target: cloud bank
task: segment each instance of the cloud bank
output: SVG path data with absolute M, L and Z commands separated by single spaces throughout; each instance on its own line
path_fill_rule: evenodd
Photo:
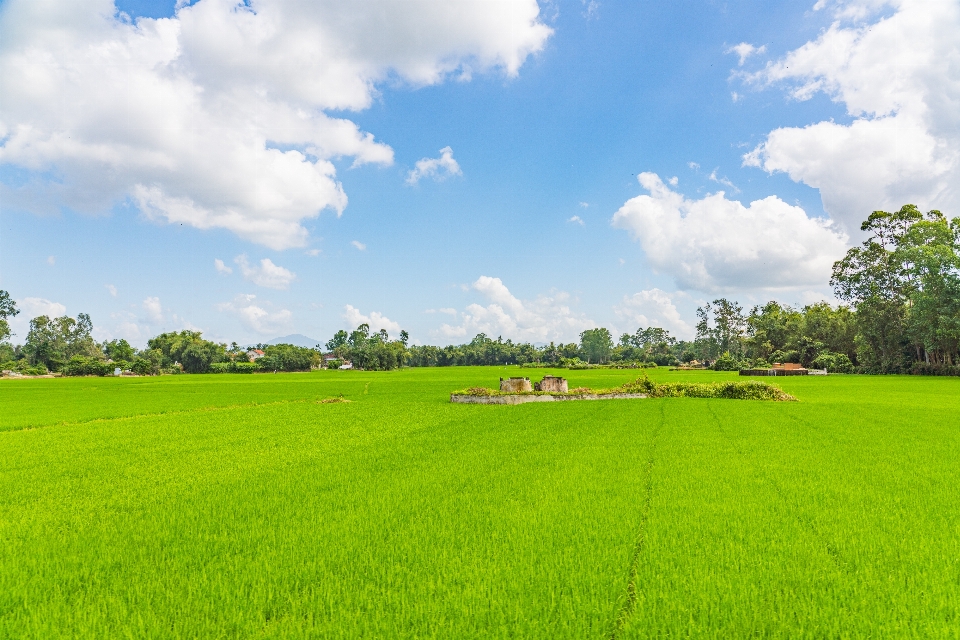
M 848 239 L 829 222 L 808 217 L 801 208 L 789 205 L 775 196 L 752 202 L 747 207 L 738 201 L 727 199 L 722 191 L 699 200 L 690 200 L 671 190 L 655 173 L 643 172 L 638 177 L 639 182 L 651 194 L 638 196 L 626 202 L 613 216 L 612 225 L 626 230 L 640 243 L 648 262 L 655 270 L 672 276 L 680 288 L 711 292 L 748 289 L 779 289 L 823 285 L 829 278 L 832 263 L 844 255 Z
M 500 336 L 518 341 L 540 342 L 557 341 L 577 341 L 580 332 L 585 329 L 597 327 L 596 323 L 571 309 L 571 296 L 564 292 L 555 291 L 547 295 L 540 295 L 532 300 L 521 300 L 513 295 L 499 277 L 480 276 L 470 287 L 487 299 L 488 305 L 471 304 L 459 314 L 460 324 L 443 323 L 437 333 L 441 336 L 453 340 L 472 339 L 477 333 L 484 333 L 491 337 Z
M 848 125 L 826 120 L 803 127 L 783 127 L 770 132 L 764 141 L 743 157 L 745 165 L 788 174 L 791 179 L 819 189 L 827 212 L 852 233 L 873 209 L 896 209 L 909 202 L 924 208 L 938 208 L 955 215 L 960 213 L 960 37 L 960 4 L 953 0 L 910 0 L 839 2 L 819 1 L 816 9 L 833 8 L 835 22 L 815 40 L 806 43 L 747 79 L 760 86 L 784 85 L 795 99 L 803 101 L 821 93 L 844 105 L 852 121 Z M 880 11 L 894 13 L 871 21 Z
M 98 213 L 125 199 L 150 218 L 207 229 L 224 229 L 274 250 L 306 245 L 308 233 L 303 223 L 326 209 L 341 215 L 348 201 L 332 161 L 347 157 L 353 165 L 393 163 L 393 150 L 348 119 L 326 115 L 329 110 L 362 110 L 377 96 L 377 84 L 389 79 L 414 87 L 438 84 L 453 74 L 465 80 L 473 73 L 497 69 L 514 77 L 527 57 L 542 49 L 552 30 L 540 22 L 537 0 L 501 0 L 451 3 L 422 0 L 343 3 L 290 0 L 203 0 L 178 8 L 173 18 L 128 20 L 109 0 L 7 0 L 0 14 L 0 163 L 28 171 L 26 182 L 0 185 L 4 207 L 54 213 L 62 207 Z

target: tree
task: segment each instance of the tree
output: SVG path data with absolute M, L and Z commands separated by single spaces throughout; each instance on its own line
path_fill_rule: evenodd
M 703 360 L 713 360 L 723 353 L 728 353 L 735 358 L 739 357 L 743 350 L 743 339 L 747 324 L 739 304 L 728 300 L 723 297 L 697 309 L 698 322 L 696 344 Z
M 58 371 L 74 356 L 81 356 L 98 359 L 102 358 L 102 353 L 92 337 L 92 322 L 88 314 L 80 313 L 76 319 L 65 316 L 52 319 L 47 316 L 40 316 L 31 320 L 28 334 L 24 346 L 24 352 L 31 365 L 41 364 L 54 371 Z
M 852 303 L 855 307 L 857 331 L 857 359 L 866 370 L 876 372 L 899 372 L 909 367 L 912 360 L 946 366 L 955 361 L 960 337 L 960 312 L 958 305 L 960 254 L 960 230 L 958 220 L 948 221 L 941 212 L 934 210 L 925 214 L 909 203 L 896 212 L 874 211 L 860 227 L 871 234 L 860 246 L 850 249 L 843 259 L 834 263 L 831 283 L 838 298 Z
M 612 336 L 608 329 L 603 328 L 584 330 L 580 335 L 580 347 L 588 362 L 595 363 L 603 363 L 609 360 L 613 347 L 613 343 Z
M 230 360 L 226 352 L 226 344 L 220 344 L 209 341 L 203 339 L 201 332 L 184 330 L 180 332 L 172 332 L 160 334 L 148 341 L 148 348 L 152 350 L 158 350 L 162 357 L 161 364 L 163 368 L 175 367 L 178 362 L 187 373 L 203 373 L 208 371 L 211 364 Z
M 13 335 L 9 327 L 8 318 L 13 317 L 19 314 L 15 301 L 10 297 L 8 292 L 4 290 L 0 290 L 0 344 L 4 343 Z
M 115 361 L 119 361 L 132 362 L 136 356 L 135 349 L 124 339 L 114 340 L 104 343 L 102 347 L 105 356 L 109 359 Z

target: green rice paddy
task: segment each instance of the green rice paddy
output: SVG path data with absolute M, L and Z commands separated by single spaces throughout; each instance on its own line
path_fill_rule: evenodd
M 0 381 L 0 638 L 741 638 L 960 638 L 960 380 L 947 378 L 841 376 L 778 378 L 775 383 L 800 402 L 670 398 L 493 406 L 449 404 L 450 390 L 495 384 L 499 376 L 522 375 L 517 368 L 452 368 L 378 372 L 14 380 Z M 572 387 L 610 388 L 636 378 L 634 371 L 563 371 Z M 650 371 L 655 381 L 710 382 L 737 378 L 729 373 Z M 320 403 L 342 394 L 350 403 Z

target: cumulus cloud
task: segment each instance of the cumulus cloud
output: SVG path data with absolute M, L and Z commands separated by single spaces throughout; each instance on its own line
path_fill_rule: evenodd
M 242 254 L 233 260 L 238 266 L 244 278 L 262 287 L 280 290 L 288 289 L 292 281 L 296 279 L 296 274 L 285 268 L 275 264 L 268 258 L 261 259 L 259 265 L 251 266 L 246 255 Z
M 950 212 L 960 212 L 960 63 L 960 4 L 952 0 L 897 0 L 818 3 L 817 8 L 833 6 L 836 21 L 815 40 L 806 43 L 747 79 L 761 86 L 786 85 L 796 100 L 807 100 L 821 92 L 843 105 L 853 120 L 848 125 L 826 120 L 803 127 L 783 127 L 770 132 L 762 143 L 744 156 L 744 164 L 773 172 L 785 172 L 794 180 L 819 189 L 827 212 L 853 233 L 871 210 L 897 209 L 906 202 Z M 894 9 L 893 13 L 876 19 L 876 11 Z
M 738 65 L 742 67 L 746 59 L 755 54 L 763 54 L 766 50 L 766 46 L 764 45 L 757 47 L 749 43 L 744 42 L 726 49 L 726 53 L 734 53 L 739 57 Z
M 159 297 L 147 297 L 142 304 L 142 308 L 146 313 L 149 320 L 154 323 L 159 323 L 163 322 L 163 309 Z
M 552 30 L 540 21 L 537 0 L 449 3 L 424 0 L 346 3 L 287 0 L 205 0 L 179 4 L 174 18 L 128 20 L 116 11 L 112 0 L 7 0 L 0 15 L 0 163 L 28 171 L 25 183 L 0 185 L 5 207 L 54 212 L 64 206 L 80 211 L 99 212 L 127 199 L 150 218 L 204 229 L 221 228 L 274 249 L 306 245 L 308 233 L 302 222 L 326 210 L 341 214 L 348 202 L 332 160 L 348 157 L 355 164 L 392 164 L 394 151 L 346 118 L 328 115 L 329 110 L 362 110 L 370 105 L 381 82 L 397 80 L 415 88 L 494 69 L 515 77 L 526 58 L 542 49 Z
M 695 334 L 694 328 L 682 318 L 670 294 L 657 288 L 641 291 L 630 296 L 625 296 L 620 304 L 614 307 L 615 313 L 624 320 L 637 328 L 658 327 L 666 329 L 677 338 L 684 339 L 692 339 Z
M 65 305 L 42 298 L 32 297 L 27 297 L 17 302 L 23 316 L 30 319 L 44 315 L 52 318 L 66 315 L 66 309 Z
M 112 284 L 110 284 L 104 285 L 112 297 L 116 297 L 118 295 L 118 291 L 116 286 Z
M 216 271 L 221 274 L 232 274 L 233 271 L 231 267 L 225 265 L 225 263 L 220 259 L 215 259 L 214 264 Z
M 252 294 L 242 294 L 237 296 L 230 302 L 217 305 L 219 311 L 229 313 L 236 316 L 240 321 L 242 325 L 260 335 L 267 335 L 289 330 L 292 314 L 288 309 L 282 309 L 275 311 L 270 311 L 255 303 L 256 296 Z
M 612 224 L 629 232 L 641 244 L 650 266 L 672 276 L 680 287 L 706 291 L 715 291 L 752 288 L 774 289 L 821 285 L 828 280 L 832 263 L 844 255 L 848 239 L 828 221 L 808 217 L 801 208 L 789 205 L 775 196 L 752 202 L 747 207 L 738 201 L 727 199 L 722 191 L 699 200 L 690 200 L 668 188 L 656 174 L 644 172 L 638 176 L 639 183 L 651 194 L 638 196 L 626 202 L 614 215 Z
M 575 215 L 568 219 L 568 222 L 579 224 L 579 225 L 584 227 L 585 223 L 582 218 L 576 215 Z
M 499 278 L 482 276 L 471 285 L 472 289 L 484 296 L 489 304 L 485 305 L 473 303 L 460 313 L 461 321 L 460 325 L 442 324 L 438 332 L 443 337 L 453 339 L 468 339 L 479 333 L 524 341 L 539 342 L 566 340 L 577 340 L 581 330 L 597 327 L 593 321 L 571 309 L 571 297 L 565 292 L 554 291 L 547 295 L 540 295 L 532 300 L 522 300 L 515 297 Z
M 367 324 L 370 328 L 371 332 L 378 332 L 385 329 L 392 336 L 397 337 L 401 329 L 400 324 L 375 311 L 367 315 L 362 314 L 360 310 L 350 305 L 346 305 L 343 317 L 349 327 L 353 329 L 363 324 Z
M 453 175 L 463 175 L 458 163 L 453 157 L 453 152 L 451 147 L 447 146 L 440 150 L 440 157 L 436 158 L 423 158 L 415 163 L 415 168 L 408 173 L 406 180 L 407 184 L 412 185 L 416 185 L 423 177 L 430 177 L 437 181 L 441 181 Z
M 352 240 L 354 241 L 351 241 L 351 245 L 360 251 L 365 251 L 367 247 L 365 244 L 356 240 Z

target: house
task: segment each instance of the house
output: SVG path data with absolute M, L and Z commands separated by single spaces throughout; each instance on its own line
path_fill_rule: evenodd
M 253 362 L 258 359 L 264 357 L 264 351 L 259 349 L 252 349 L 246 352 L 247 357 L 250 362 Z
M 352 362 L 348 361 L 343 361 L 345 362 L 338 367 L 338 368 L 342 370 L 346 370 L 353 369 L 353 367 Z

